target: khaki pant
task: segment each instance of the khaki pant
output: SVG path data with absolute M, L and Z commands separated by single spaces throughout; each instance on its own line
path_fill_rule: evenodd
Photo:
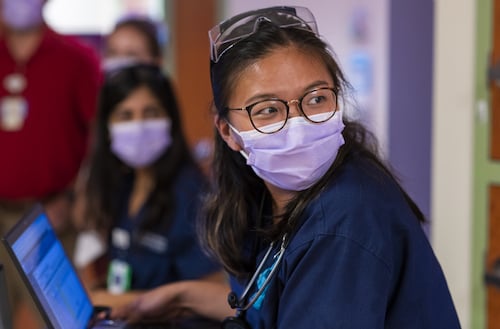
M 14 316 L 14 322 L 18 322 L 15 319 L 18 309 L 22 307 L 30 309 L 34 317 L 33 321 L 43 324 L 43 322 L 34 302 L 22 278 L 16 268 L 3 244 L 0 245 L 0 262 L 4 264 L 10 307 Z M 22 205 L 10 206 L 3 205 L 0 201 L 0 235 L 3 237 L 8 231 L 34 204 L 27 203 Z M 58 234 L 68 255 L 72 255 L 76 233 L 73 229 L 69 228 Z M 39 328 L 43 327 L 40 324 Z

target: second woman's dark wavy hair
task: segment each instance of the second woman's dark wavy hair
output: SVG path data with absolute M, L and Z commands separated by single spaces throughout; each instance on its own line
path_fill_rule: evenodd
M 214 188 L 207 198 L 205 205 L 206 217 L 200 223 L 200 234 L 202 241 L 210 252 L 221 261 L 227 270 L 236 275 L 248 275 L 255 266 L 251 257 L 246 257 L 242 243 L 251 231 L 260 232 L 265 239 L 274 240 L 286 232 L 291 233 L 296 227 L 305 208 L 334 177 L 347 158 L 356 154 L 368 159 L 391 177 L 396 178 L 378 156 L 376 139 L 363 126 L 357 123 L 344 120 L 345 126 L 343 133 L 345 143 L 341 148 L 335 161 L 323 178 L 310 188 L 300 193 L 288 203 L 284 214 L 279 217 L 286 219 L 263 230 L 255 225 L 262 199 L 270 196 L 262 181 L 246 163 L 242 156 L 228 147 L 216 130 L 215 135 L 214 176 Z M 277 49 L 287 47 L 293 47 L 318 59 L 325 64 L 333 80 L 335 90 L 340 99 L 345 99 L 351 90 L 327 45 L 313 33 L 301 29 L 287 28 L 280 28 L 271 23 L 263 22 L 254 34 L 240 41 L 227 51 L 217 63 L 211 62 L 211 78 L 215 108 L 221 121 L 227 118 L 227 105 L 230 94 L 245 68 Z M 403 190 L 405 197 L 419 219 L 423 221 L 423 216 L 414 203 Z
M 165 153 L 152 165 L 152 169 L 156 184 L 148 200 L 148 212 L 141 228 L 145 229 L 164 224 L 173 208 L 173 182 L 181 167 L 188 165 L 194 165 L 183 133 L 180 112 L 174 90 L 169 80 L 156 65 L 139 64 L 119 69 L 108 73 L 100 92 L 93 145 L 89 166 L 89 174 L 85 192 L 87 204 L 84 217 L 92 221 L 89 225 L 106 230 L 113 226 L 121 211 L 118 199 L 127 176 L 133 175 L 133 170 L 120 161 L 112 152 L 110 146 L 110 134 L 108 126 L 110 117 L 117 105 L 124 100 L 133 92 L 141 87 L 147 87 L 159 101 L 171 121 L 171 127 L 172 143 Z

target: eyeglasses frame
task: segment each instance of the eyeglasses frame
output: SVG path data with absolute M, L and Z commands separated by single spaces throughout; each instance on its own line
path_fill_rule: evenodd
M 278 132 L 284 128 L 289 118 L 290 106 L 291 104 L 295 103 L 301 114 L 305 119 L 312 123 L 319 124 L 327 121 L 333 117 L 337 111 L 338 107 L 338 101 L 337 92 L 334 88 L 330 87 L 321 87 L 309 91 L 299 98 L 286 101 L 282 99 L 276 98 L 271 98 L 260 100 L 249 105 L 239 108 L 232 108 L 226 107 L 224 111 L 246 111 L 248 115 L 250 121 L 255 130 L 261 133 L 266 134 L 273 134 Z M 286 109 L 286 116 L 283 124 L 280 128 L 276 130 L 271 132 L 267 132 L 263 131 L 256 127 L 252 119 L 251 115 L 251 111 L 254 106 L 260 103 L 268 101 L 276 101 L 281 103 L 285 105 Z M 335 107 L 333 115 L 327 119 L 320 121 L 313 121 L 307 116 L 303 110 L 302 106 L 302 102 L 306 96 L 309 94 L 321 90 L 328 90 L 332 91 L 335 97 Z

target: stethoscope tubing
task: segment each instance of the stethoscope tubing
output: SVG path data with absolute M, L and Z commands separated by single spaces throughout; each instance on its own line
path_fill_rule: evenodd
M 253 296 L 251 300 L 243 306 L 239 306 L 236 308 L 238 312 L 243 312 L 249 309 L 257 300 L 262 294 L 270 283 L 280 264 L 284 255 L 284 252 L 286 248 L 286 233 L 282 239 L 281 247 L 277 254 L 273 257 L 279 256 L 274 262 L 272 266 L 271 271 L 260 288 L 258 290 Z M 264 256 L 250 280 L 240 298 L 238 301 L 238 305 L 243 305 L 248 293 L 255 282 L 263 267 L 268 259 L 271 252 L 274 247 L 274 240 L 270 245 Z

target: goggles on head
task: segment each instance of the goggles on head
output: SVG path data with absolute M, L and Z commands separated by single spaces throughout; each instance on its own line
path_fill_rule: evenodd
M 269 22 L 281 28 L 294 28 L 306 30 L 318 35 L 317 25 L 314 16 L 308 8 L 302 7 L 278 6 L 250 11 L 237 15 L 218 24 L 209 31 L 209 35 L 211 52 L 211 59 L 215 64 L 219 61 L 223 54 L 235 45 L 239 41 L 255 33 L 262 22 Z

